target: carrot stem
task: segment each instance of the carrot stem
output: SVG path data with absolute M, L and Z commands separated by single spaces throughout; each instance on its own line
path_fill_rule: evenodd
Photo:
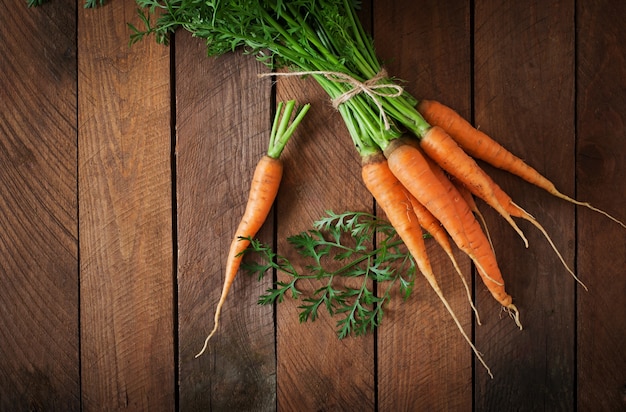
M 286 103 L 280 102 L 277 104 L 277 108 L 270 134 L 269 144 L 267 154 L 270 158 L 278 159 L 288 141 L 310 108 L 311 104 L 306 104 L 298 110 L 293 121 L 289 124 L 295 105 L 295 100 L 291 100 Z M 281 117 L 281 112 L 284 105 L 284 112 Z

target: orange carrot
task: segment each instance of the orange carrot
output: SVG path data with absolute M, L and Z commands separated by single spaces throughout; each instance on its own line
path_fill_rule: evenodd
M 295 101 L 290 101 L 285 104 L 285 110 L 281 118 L 281 111 L 283 107 L 283 102 L 279 102 L 270 135 L 268 153 L 262 157 L 257 164 L 254 172 L 244 213 L 236 230 L 228 252 L 223 286 L 220 298 L 217 305 L 214 317 L 214 326 L 207 337 L 201 350 L 196 356 L 196 358 L 203 354 L 208 346 L 208 342 L 218 329 L 221 310 L 239 269 L 243 257 L 243 253 L 250 243 L 249 239 L 255 235 L 264 223 L 270 211 L 278 192 L 283 172 L 283 164 L 279 157 L 287 142 L 310 107 L 310 105 L 303 106 L 296 115 L 291 125 L 288 124 L 295 105 Z
M 516 322 L 520 327 L 517 309 L 513 303 L 510 295 L 505 291 L 503 278 L 488 241 L 464 200 L 451 183 L 446 179 L 449 185 L 445 185 L 436 175 L 420 150 L 411 145 L 403 143 L 400 139 L 394 139 L 385 150 L 390 170 L 411 194 L 422 204 L 441 222 L 457 245 L 462 250 L 475 262 L 484 283 L 495 299 L 504 307 L 514 313 Z
M 493 166 L 509 172 L 545 190 L 552 195 L 577 205 L 583 206 L 602 214 L 626 228 L 624 223 L 602 210 L 597 208 L 586 202 L 582 202 L 572 198 L 560 192 L 551 181 L 502 146 L 485 133 L 475 128 L 454 110 L 440 102 L 428 100 L 422 100 L 418 106 L 418 110 L 427 122 L 442 128 L 471 156 L 485 161 Z
M 237 273 L 243 257 L 243 253 L 250 243 L 249 238 L 255 236 L 267 218 L 277 194 L 282 176 L 283 168 L 282 160 L 272 158 L 266 155 L 262 157 L 256 167 L 251 184 L 247 205 L 245 211 L 236 231 L 229 249 L 222 292 L 216 308 L 214 320 L 214 327 L 206 339 L 203 348 L 196 356 L 200 356 L 207 348 L 208 342 L 218 329 L 220 313 Z
M 473 350 L 477 357 L 487 370 L 489 375 L 493 377 L 490 370 L 469 337 L 465 332 L 451 307 L 445 298 L 433 272 L 426 250 L 422 230 L 419 225 L 417 217 L 413 211 L 409 193 L 391 171 L 382 153 L 363 157 L 362 178 L 367 188 L 372 194 L 407 247 L 421 272 L 444 305 L 449 312 L 461 333 Z
M 491 180 L 475 161 L 441 128 L 437 126 L 432 126 L 419 141 L 420 146 L 424 152 L 442 168 L 464 184 L 475 194 L 496 210 L 513 227 L 523 240 L 527 248 L 528 246 L 528 241 L 522 232 L 506 210 L 500 205 L 491 188 Z
M 502 278 L 492 278 L 490 272 L 498 273 L 497 262 L 493 245 L 482 231 L 476 220 L 472 218 L 472 226 L 466 234 L 469 245 L 476 245 L 478 240 L 479 249 L 486 255 L 481 262 L 474 260 L 477 271 L 484 282 L 492 282 L 499 286 L 504 286 Z M 454 194 L 454 199 L 458 199 L 458 195 L 463 201 L 457 200 L 454 205 L 461 216 L 468 215 L 467 209 L 472 210 L 465 200 L 466 197 L 459 191 L 453 181 L 448 178 L 443 170 L 431 159 L 425 157 L 426 161 L 437 178 L 445 188 Z M 504 307 L 512 317 L 519 328 L 522 329 L 517 308 L 511 304 L 510 306 Z M 485 238 L 489 243 L 489 251 L 485 245 Z M 489 290 L 490 283 L 486 283 Z M 474 203 L 472 198 L 470 203 Z M 470 212 L 469 216 L 473 216 Z
M 407 196 L 409 197 L 413 210 L 421 227 L 430 234 L 446 253 L 460 278 L 465 289 L 469 304 L 475 314 L 477 323 L 481 325 L 480 317 L 477 309 L 474 304 L 469 286 L 454 256 L 448 235 L 440 223 L 427 208 L 417 201 L 414 196 L 407 192 Z
M 466 186 L 457 179 L 450 179 L 459 192 L 462 196 L 470 208 L 474 215 L 478 217 L 488 240 L 495 255 L 495 251 L 491 237 L 484 217 L 480 211 L 474 199 L 472 194 Z M 514 215 L 510 211 L 509 212 L 513 217 Z M 498 195 L 496 194 L 494 189 L 494 194 Z

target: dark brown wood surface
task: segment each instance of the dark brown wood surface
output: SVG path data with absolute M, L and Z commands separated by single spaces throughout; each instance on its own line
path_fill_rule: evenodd
M 475 12 L 474 99 L 475 124 L 497 137 L 507 147 L 531 164 L 566 193 L 574 193 L 575 136 L 574 43 L 575 28 L 573 2 L 554 4 L 535 2 L 492 2 L 477 5 Z M 491 212 L 487 214 L 488 223 L 497 233 L 496 252 L 502 271 L 508 278 L 507 289 L 514 297 L 522 314 L 523 331 L 519 331 L 509 322 L 503 322 L 486 294 L 480 289 L 478 293 L 479 310 L 485 313 L 483 326 L 476 329 L 477 345 L 488 353 L 495 364 L 493 371 L 498 378 L 493 381 L 480 372 L 477 377 L 476 407 L 480 410 L 499 410 L 510 409 L 531 399 L 546 410 L 572 410 L 575 403 L 575 308 L 574 304 L 576 284 L 563 267 L 542 234 L 531 225 L 520 223 L 527 234 L 530 245 L 527 250 L 518 236 Z M 574 265 L 575 214 L 573 206 L 550 196 L 511 176 L 493 171 L 492 175 L 521 207 L 537 218 L 547 231 L 570 268 Z M 588 283 L 588 274 L 579 272 L 580 276 Z
M 361 182 L 359 158 L 339 117 L 313 79 L 257 78 L 268 69 L 251 57 L 236 53 L 209 59 L 201 41 L 179 31 L 168 48 L 147 40 L 129 48 L 127 22 L 138 22 L 134 2 L 112 1 L 97 10 L 85 10 L 80 3 L 54 0 L 40 8 L 2 1 L 0 23 L 0 411 L 42 410 L 385 411 L 625 410 L 626 406 L 626 230 L 602 215 L 555 198 L 503 172 L 484 166 L 499 184 L 544 225 L 565 261 L 589 288 L 587 292 L 571 278 L 543 235 L 527 222 L 519 222 L 530 242 L 528 250 L 512 229 L 481 203 L 508 288 L 521 312 L 521 332 L 477 281 L 471 284 L 483 325 L 476 324 L 460 282 L 446 255 L 430 242 L 428 248 L 445 294 L 496 377 L 490 379 L 427 284 L 419 278 L 409 301 L 393 300 L 377 333 L 358 338 L 336 339 L 335 319 L 325 316 L 305 324 L 298 323 L 298 301 L 288 300 L 274 307 L 257 305 L 257 298 L 272 282 L 239 275 L 223 310 L 220 331 L 203 357 L 194 358 L 213 324 L 213 311 L 221 290 L 225 254 L 244 206 L 254 165 L 265 150 L 276 100 L 294 99 L 314 105 L 284 153 L 285 175 L 274 210 L 258 237 L 300 264 L 285 238 L 306 229 L 326 211 L 362 210 L 380 213 Z M 452 2 L 395 0 L 364 2 L 361 15 L 387 68 L 414 96 L 438 99 L 452 107 L 554 181 L 561 190 L 626 220 L 626 76 L 626 6 L 605 0 Z M 463 271 L 471 275 L 471 262 L 457 253 Z
M 77 169 L 77 123 L 76 6 L 67 1 L 60 1 L 44 10 L 28 10 L 25 6 L 3 1 L 0 6 L 4 10 L 0 15 L 0 63 L 2 67 L 0 78 L 0 360 L 0 410 L 78 410 L 80 405 L 79 304 Z
M 106 409 L 166 410 L 175 401 L 173 291 L 174 267 L 172 211 L 170 107 L 170 87 L 169 50 L 152 42 L 144 42 L 130 48 L 127 41 L 130 31 L 125 20 L 138 24 L 135 5 L 130 2 L 111 2 L 108 6 L 92 10 L 81 9 L 78 17 L 78 173 L 80 276 L 81 391 L 83 408 L 89 410 Z

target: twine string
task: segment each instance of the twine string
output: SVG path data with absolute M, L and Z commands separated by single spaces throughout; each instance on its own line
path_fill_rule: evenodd
M 362 82 L 343 72 L 325 71 L 307 71 L 289 72 L 267 73 L 259 74 L 259 77 L 280 76 L 289 77 L 294 76 L 317 75 L 322 75 L 331 81 L 342 83 L 347 83 L 353 87 L 330 101 L 336 110 L 341 105 L 360 93 L 364 93 L 370 97 L 377 107 L 385 126 L 385 130 L 390 130 L 390 124 L 379 97 L 399 97 L 405 91 L 401 86 L 391 83 L 378 84 L 379 81 L 387 77 L 387 72 L 383 67 L 374 77 Z M 393 91 L 384 91 L 381 89 L 393 89 Z

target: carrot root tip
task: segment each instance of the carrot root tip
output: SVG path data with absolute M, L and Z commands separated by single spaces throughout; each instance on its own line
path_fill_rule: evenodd
M 467 298 L 470 305 L 475 315 L 475 318 L 478 325 L 481 325 L 480 317 L 477 309 L 474 304 L 469 286 L 455 258 L 451 251 L 446 251 L 456 271 L 459 276 L 466 291 Z
M 196 354 L 194 358 L 198 358 L 199 357 L 205 352 L 208 347 L 209 340 L 210 340 L 217 330 L 218 324 L 216 323 L 214 328 L 206 338 L 203 346 L 199 353 Z
M 216 310 L 214 320 L 214 327 L 206 338 L 203 346 L 199 353 L 195 355 L 195 359 L 199 357 L 205 352 L 208 347 L 209 340 L 211 339 L 216 332 L 219 326 L 219 320 L 221 312 L 221 308 L 223 303 L 223 300 L 224 296 L 223 296 Z
M 589 290 L 586 285 L 579 279 L 571 268 L 567 264 L 562 255 L 543 226 L 533 217 L 518 205 L 512 202 L 513 206 L 522 212 L 523 218 L 531 223 L 542 233 L 549 243 L 559 259 L 565 268 L 574 279 L 587 291 Z
M 516 324 L 520 330 L 524 329 L 520 321 L 520 316 L 519 311 L 515 305 L 512 303 L 503 308 L 505 309 L 511 318 L 513 318 Z
M 481 223 L 482 226 L 488 241 L 495 256 L 495 250 L 494 246 L 488 227 L 485 219 L 481 212 L 476 208 L 474 211 L 474 213 L 478 218 Z
M 626 229 L 626 224 L 623 223 L 623 222 L 604 211 L 595 207 L 588 203 L 584 202 L 578 202 L 580 203 L 576 203 L 584 206 L 605 216 L 611 220 L 615 222 L 621 226 Z

